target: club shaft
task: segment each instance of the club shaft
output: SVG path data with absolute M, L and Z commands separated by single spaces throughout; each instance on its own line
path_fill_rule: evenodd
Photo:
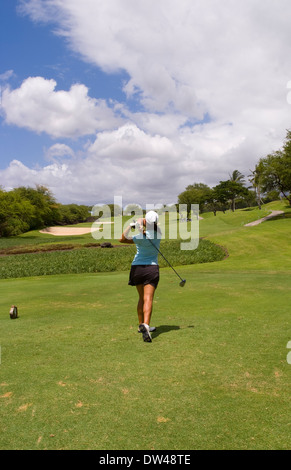
M 154 244 L 151 240 L 152 239 L 147 238 L 156 249 L 159 253 L 164 259 L 173 270 L 180 279 L 182 281 L 184 280 L 181 277 L 170 263 L 161 252 Z

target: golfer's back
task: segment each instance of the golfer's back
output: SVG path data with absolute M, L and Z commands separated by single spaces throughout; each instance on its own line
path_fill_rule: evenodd
M 158 265 L 158 252 L 160 245 L 161 234 L 157 232 L 153 231 L 146 231 L 145 234 L 140 234 L 132 238 L 136 246 L 137 251 L 134 259 L 131 265 Z

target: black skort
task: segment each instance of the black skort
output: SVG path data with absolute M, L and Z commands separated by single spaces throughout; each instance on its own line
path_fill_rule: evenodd
M 133 265 L 131 268 L 128 285 L 134 286 L 141 285 L 147 285 L 149 284 L 157 288 L 159 281 L 159 265 Z

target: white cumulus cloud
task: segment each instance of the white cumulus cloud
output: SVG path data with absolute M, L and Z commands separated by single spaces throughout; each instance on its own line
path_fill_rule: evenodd
M 44 132 L 54 138 L 65 137 L 70 138 L 74 138 L 95 133 L 99 129 L 104 129 L 113 127 L 120 123 L 120 119 L 116 118 L 113 110 L 109 108 L 105 100 L 96 99 L 88 97 L 88 88 L 81 84 L 74 84 L 68 92 L 63 90 L 55 91 L 57 84 L 55 80 L 49 80 L 42 77 L 28 77 L 18 89 L 12 90 L 9 88 L 4 89 L 2 96 L 2 109 L 5 114 L 6 123 L 26 128 L 35 132 L 40 133 Z
M 183 114 L 200 119 L 204 112 L 209 111 L 216 117 L 225 117 L 226 112 L 231 119 L 241 112 L 242 107 L 253 105 L 260 107 L 265 99 L 278 107 L 285 86 L 291 75 L 287 58 L 290 54 L 290 27 L 291 9 L 289 0 L 225 0 L 219 3 L 215 0 L 135 0 L 109 0 L 105 2 L 101 0 L 28 0 L 23 2 L 27 13 L 37 20 L 58 22 L 57 32 L 65 37 L 73 50 L 78 52 L 86 60 L 110 72 L 126 70 L 131 78 L 124 88 L 129 95 L 139 93 L 140 101 L 151 111 L 162 111 L 172 107 Z
M 123 88 L 128 101 L 110 106 L 108 102 L 89 96 L 87 88 L 81 84 L 73 85 L 69 91 L 57 90 L 56 81 L 38 77 L 29 77 L 17 90 L 5 89 L 2 95 L 2 110 L 5 114 L 6 123 L 24 127 L 39 133 L 45 132 L 55 139 L 72 138 L 88 135 L 92 140 L 84 148 L 81 157 L 77 158 L 72 146 L 65 148 L 59 143 L 47 150 L 52 164 L 40 169 L 21 168 L 20 163 L 13 163 L 0 173 L 2 180 L 22 182 L 38 180 L 51 187 L 61 200 L 77 199 L 81 202 L 112 201 L 113 193 L 127 195 L 127 202 L 154 202 L 159 198 L 171 203 L 188 184 L 200 181 L 214 186 L 236 168 L 247 176 L 261 157 L 281 147 L 291 120 L 290 92 L 291 72 L 289 61 L 291 54 L 290 28 L 291 6 L 288 0 L 182 0 L 21 0 L 22 10 L 34 20 L 51 24 L 54 31 L 76 53 L 85 61 L 111 74 L 124 70 L 129 77 Z

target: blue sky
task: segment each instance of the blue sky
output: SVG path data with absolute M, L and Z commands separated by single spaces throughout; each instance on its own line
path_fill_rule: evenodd
M 0 185 L 8 190 L 13 187 L 43 184 L 49 187 L 59 201 L 92 204 L 113 201 L 114 195 L 122 196 L 125 203 L 173 203 L 188 184 L 200 182 L 213 186 L 237 169 L 247 176 L 261 157 L 281 147 L 287 130 L 291 125 L 291 107 L 287 100 L 287 84 L 291 79 L 291 6 L 289 0 L 225 0 L 218 3 L 214 0 L 147 0 L 146 4 L 141 0 L 81 0 L 0 0 L 1 29 L 0 70 L 1 99 L 0 118 Z
M 1 29 L 1 64 L 0 75 L 10 70 L 14 72 L 9 80 L 9 85 L 13 88 L 18 88 L 27 77 L 38 76 L 57 80 L 56 90 L 69 90 L 73 83 L 83 83 L 89 88 L 91 96 L 97 96 L 104 99 L 115 99 L 119 101 L 125 101 L 125 96 L 122 90 L 122 83 L 126 78 L 126 74 L 121 72 L 113 75 L 104 73 L 96 65 L 84 64 L 78 55 L 66 47 L 66 43 L 52 32 L 52 25 L 47 25 L 43 23 L 35 23 L 26 15 L 21 12 L 19 2 L 14 0 L 1 0 L 0 7 Z M 3 121 L 0 130 L 0 168 L 5 169 L 12 159 L 19 158 L 25 164 L 32 167 L 36 165 L 42 165 L 47 164 L 44 149 L 51 147 L 51 139 L 44 133 L 39 135 L 14 126 L 7 126 Z M 82 142 L 73 144 L 77 148 L 82 147 Z M 8 82 L 4 79 L 1 84 L 2 88 Z M 67 142 L 66 138 L 63 142 Z

